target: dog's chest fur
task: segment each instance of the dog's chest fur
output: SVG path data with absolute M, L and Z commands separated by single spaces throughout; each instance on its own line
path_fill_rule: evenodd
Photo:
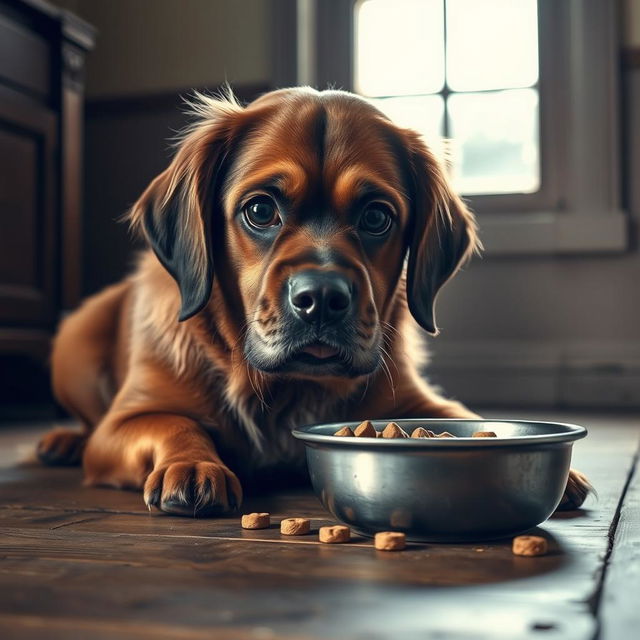
M 253 453 L 252 462 L 256 467 L 269 467 L 277 465 L 304 465 L 304 445 L 291 435 L 291 431 L 303 425 L 338 420 L 345 414 L 345 401 L 335 397 L 324 387 L 311 381 L 295 380 L 278 380 L 269 387 L 264 394 L 264 402 L 256 396 L 227 398 L 228 406 L 238 424 L 250 442 Z

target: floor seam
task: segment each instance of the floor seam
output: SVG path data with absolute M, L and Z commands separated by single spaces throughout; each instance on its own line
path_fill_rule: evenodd
M 594 618 L 596 625 L 593 640 L 600 640 L 602 631 L 601 606 L 605 583 L 613 552 L 615 545 L 618 526 L 622 510 L 628 490 L 635 475 L 638 469 L 638 463 L 640 459 L 640 442 L 639 442 L 631 462 L 630 469 L 616 508 L 616 510 L 608 531 L 608 543 L 606 552 L 601 567 L 595 590 L 588 601 L 589 607 Z
M 49 528 L 51 530 L 55 530 L 69 526 L 78 524 L 86 522 L 90 522 L 101 519 L 97 514 L 93 517 L 82 518 L 78 520 L 74 520 L 70 522 L 63 523 Z
M 56 511 L 64 513 L 89 514 L 115 514 L 119 515 L 148 516 L 148 511 L 125 511 L 113 509 L 99 508 L 88 509 L 82 508 L 74 508 L 58 506 L 38 505 L 33 506 L 31 505 L 5 503 L 0 506 L 0 512 L 4 510 L 46 511 Z

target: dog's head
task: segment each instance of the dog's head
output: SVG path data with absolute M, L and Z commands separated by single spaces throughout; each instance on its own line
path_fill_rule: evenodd
M 437 292 L 477 246 L 473 217 L 453 191 L 438 161 L 415 132 L 397 127 L 366 101 L 347 92 L 288 89 L 269 93 L 244 108 L 231 99 L 199 98 L 195 106 L 199 120 L 184 134 L 171 166 L 153 181 L 131 212 L 132 223 L 142 228 L 156 255 L 177 282 L 181 296 L 180 321 L 189 318 L 208 305 L 214 312 L 224 308 L 221 331 L 242 342 L 247 362 L 261 371 L 302 377 L 326 375 L 351 378 L 373 372 L 381 362 L 384 330 L 393 308 L 404 296 L 399 286 L 407 254 L 406 300 L 413 317 L 427 331 L 435 334 L 434 303 Z

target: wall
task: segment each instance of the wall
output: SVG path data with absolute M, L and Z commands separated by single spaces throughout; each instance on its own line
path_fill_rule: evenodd
M 621 0 L 621 31 L 623 44 L 627 47 L 640 47 L 640 0 Z
M 241 85 L 268 83 L 270 77 L 269 2 L 262 0 L 231 1 L 227 0 L 61 0 L 57 4 L 64 5 L 98 28 L 97 50 L 89 57 L 87 69 L 87 94 L 89 99 L 161 93 L 195 87 L 216 87 L 225 80 Z

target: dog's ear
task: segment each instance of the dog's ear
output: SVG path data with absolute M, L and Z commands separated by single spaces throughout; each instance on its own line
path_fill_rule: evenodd
M 220 99 L 199 95 L 189 105 L 197 119 L 180 138 L 177 151 L 169 167 L 154 179 L 127 215 L 132 228 L 142 233 L 162 264 L 177 282 L 181 296 L 180 321 L 186 320 L 200 311 L 208 303 L 214 276 L 214 263 L 211 246 L 214 218 L 223 218 L 216 210 L 221 204 L 216 189 L 221 167 L 233 135 L 233 119 L 243 110 L 230 93 L 227 97 Z
M 413 192 L 412 205 L 412 223 L 409 230 L 409 256 L 407 272 L 407 297 L 409 308 L 415 320 L 428 332 L 434 335 L 438 333 L 434 309 L 438 291 L 480 246 L 474 216 L 452 189 L 441 163 L 414 132 L 405 132 L 407 136 Z

